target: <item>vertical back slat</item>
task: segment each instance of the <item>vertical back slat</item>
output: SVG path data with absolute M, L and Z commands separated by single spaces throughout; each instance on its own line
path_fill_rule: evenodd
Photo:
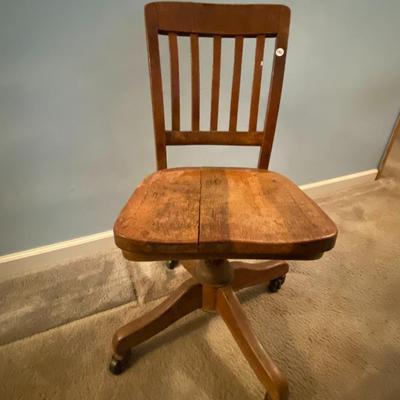
M 236 36 L 235 41 L 234 64 L 233 71 L 232 86 L 231 95 L 230 116 L 229 131 L 231 132 L 236 131 L 237 127 L 237 123 L 239 98 L 240 87 L 241 69 L 242 64 L 243 42 L 243 36 Z
M 265 36 L 261 35 L 257 37 L 255 55 L 252 89 L 250 108 L 249 123 L 249 131 L 257 131 L 257 121 L 258 117 L 259 103 L 261 83 L 263 65 L 263 61 L 265 42 Z
M 170 68 L 171 90 L 171 112 L 172 130 L 180 130 L 180 108 L 179 69 L 178 47 L 177 34 L 175 33 L 169 33 L 168 36 L 169 40 L 170 62 Z
M 200 86 L 199 63 L 199 39 L 197 34 L 190 34 L 191 52 L 191 64 L 192 86 L 192 131 L 199 131 L 200 107 Z
M 221 56 L 221 36 L 215 36 L 213 40 L 213 57 L 212 82 L 211 101 L 210 124 L 210 130 L 215 132 L 218 128 L 218 112 L 219 104 L 220 82 Z

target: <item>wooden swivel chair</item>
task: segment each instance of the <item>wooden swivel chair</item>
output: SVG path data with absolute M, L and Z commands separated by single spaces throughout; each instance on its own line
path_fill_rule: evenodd
M 288 270 L 287 260 L 309 260 L 319 258 L 334 246 L 338 229 L 325 213 L 293 183 L 283 176 L 268 170 L 281 93 L 286 55 L 290 15 L 290 9 L 282 5 L 233 5 L 161 2 L 148 4 L 145 9 L 150 78 L 158 171 L 147 177 L 137 188 L 121 212 L 114 226 L 115 242 L 127 259 L 137 261 L 164 260 L 179 260 L 192 276 L 167 299 L 152 311 L 120 328 L 113 337 L 113 355 L 110 368 L 114 374 L 121 373 L 127 365 L 131 348 L 149 339 L 182 317 L 197 309 L 217 313 L 222 317 L 255 373 L 273 399 L 288 399 L 288 385 L 286 379 L 274 364 L 252 332 L 236 295 L 235 291 L 248 286 L 269 282 L 271 292 L 279 289 Z M 166 145 L 194 145 L 195 144 L 260 146 L 258 168 L 167 168 Z M 191 50 L 192 128 L 189 132 L 180 130 L 180 107 L 177 36 L 189 36 Z M 200 131 L 199 37 L 213 37 L 212 93 L 209 131 Z M 254 67 L 248 129 L 245 133 L 237 131 L 237 121 L 243 45 L 244 37 L 256 40 Z M 218 130 L 218 114 L 221 61 L 221 41 L 225 38 L 235 38 L 229 126 L 226 130 Z M 264 47 L 267 38 L 275 38 L 275 48 L 264 129 L 258 132 L 257 125 Z M 167 35 L 169 40 L 172 123 L 171 130 L 167 130 L 165 124 L 158 35 Z M 256 263 L 232 262 L 227 259 L 264 259 L 269 261 Z

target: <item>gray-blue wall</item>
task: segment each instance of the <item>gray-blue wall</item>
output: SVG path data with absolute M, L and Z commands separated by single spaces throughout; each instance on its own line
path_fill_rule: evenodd
M 110 229 L 121 206 L 142 177 L 155 169 L 143 16 L 143 1 L 125 0 L 0 0 L 0 224 L 0 255 Z M 301 0 L 284 2 L 292 8 L 292 24 L 283 97 L 272 161 L 272 169 L 282 172 L 300 184 L 334 177 L 376 167 L 385 145 L 400 104 L 400 2 L 368 0 Z M 254 149 L 209 148 L 173 149 L 171 165 L 256 165 Z M 207 82 L 203 78 L 202 93 L 207 92 Z M 250 67 L 253 60 L 250 55 L 244 59 Z M 188 106 L 187 95 L 183 94 L 183 104 Z

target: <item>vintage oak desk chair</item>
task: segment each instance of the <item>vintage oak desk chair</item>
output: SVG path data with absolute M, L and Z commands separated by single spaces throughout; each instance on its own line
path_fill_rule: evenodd
M 234 291 L 268 281 L 271 292 L 279 289 L 288 270 L 287 259 L 308 260 L 319 258 L 334 246 L 337 233 L 336 227 L 326 214 L 293 183 L 283 176 L 268 170 L 281 93 L 289 29 L 290 9 L 282 5 L 233 5 L 162 2 L 148 4 L 145 9 L 150 78 L 158 171 L 144 179 L 122 210 L 114 226 L 115 241 L 127 259 L 137 261 L 164 260 L 180 260 L 192 276 L 166 300 L 149 313 L 127 324 L 116 332 L 113 339 L 114 354 L 110 366 L 112 373 L 119 374 L 127 365 L 131 348 L 149 339 L 179 319 L 197 309 L 217 313 L 222 317 L 255 373 L 273 399 L 288 399 L 288 382 L 256 339 Z M 260 150 L 257 169 L 233 168 L 167 168 L 166 145 L 194 145 L 196 144 L 259 146 Z M 200 37 L 211 37 L 213 42 L 212 89 L 209 131 L 199 131 L 200 108 L 199 55 L 199 41 Z M 242 55 L 244 38 L 256 41 L 251 101 L 249 107 L 248 132 L 237 132 L 237 124 Z M 180 127 L 180 95 L 177 36 L 189 36 L 191 49 L 191 131 L 182 131 Z M 219 129 L 218 120 L 221 67 L 221 42 L 226 38 L 235 38 L 229 124 L 229 128 Z M 264 129 L 258 132 L 257 125 L 264 47 L 269 38 L 275 38 L 275 48 Z M 168 35 L 171 88 L 172 129 L 167 131 L 165 124 L 158 35 Z M 227 259 L 255 259 L 276 260 L 257 263 L 232 262 Z

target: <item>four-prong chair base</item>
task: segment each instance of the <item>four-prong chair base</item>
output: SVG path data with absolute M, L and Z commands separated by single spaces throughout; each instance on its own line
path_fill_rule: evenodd
M 289 265 L 283 261 L 269 261 L 258 263 L 230 262 L 226 260 L 202 260 L 200 261 L 183 261 L 183 266 L 194 276 L 185 282 L 166 300 L 150 312 L 124 326 L 116 331 L 113 338 L 113 348 L 114 352 L 110 366 L 110 371 L 118 376 L 128 365 L 130 350 L 163 330 L 179 319 L 197 309 L 201 308 L 205 311 L 217 313 L 222 317 L 247 360 L 267 391 L 266 400 L 269 396 L 274 400 L 288 399 L 288 384 L 286 379 L 265 351 L 251 330 L 249 322 L 243 311 L 235 292 L 246 287 L 269 282 L 270 291 L 275 292 L 282 286 Z

